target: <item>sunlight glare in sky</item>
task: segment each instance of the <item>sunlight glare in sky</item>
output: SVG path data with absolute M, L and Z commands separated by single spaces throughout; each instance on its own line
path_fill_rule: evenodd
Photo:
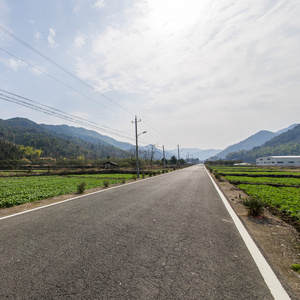
M 176 0 L 167 0 L 163 1 L 159 0 L 153 0 L 148 2 L 149 8 L 149 14 L 148 23 L 150 28 L 154 31 L 159 32 L 166 35 L 171 35 L 176 34 L 188 29 L 197 21 L 199 21 L 199 13 L 205 6 L 206 1 L 190 0 L 186 1 Z

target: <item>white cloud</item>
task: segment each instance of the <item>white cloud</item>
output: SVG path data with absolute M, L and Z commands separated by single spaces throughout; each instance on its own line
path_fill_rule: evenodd
M 94 6 L 101 9 L 102 8 L 106 6 L 105 0 L 99 0 L 95 2 Z
M 34 35 L 34 40 L 37 41 L 41 40 L 42 38 L 42 34 L 40 32 L 36 32 Z
M 50 47 L 55 48 L 59 47 L 59 46 L 56 42 L 54 38 L 55 38 L 56 34 L 55 30 L 53 28 L 49 28 L 48 43 Z
M 1 62 L 9 68 L 15 71 L 17 71 L 21 68 L 22 68 L 27 65 L 26 64 L 19 60 L 14 59 L 10 58 L 6 59 L 0 57 L 0 62 Z
M 86 35 L 81 33 L 79 33 L 75 38 L 73 44 L 75 48 L 80 48 L 84 46 L 85 45 Z

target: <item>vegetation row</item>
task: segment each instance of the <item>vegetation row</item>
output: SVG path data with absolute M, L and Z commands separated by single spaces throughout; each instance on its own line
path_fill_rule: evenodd
M 300 220 L 300 179 L 298 170 L 288 170 L 269 168 L 257 168 L 253 166 L 240 168 L 239 167 L 211 165 L 207 165 L 208 169 L 215 174 L 216 178 L 220 180 L 225 179 L 236 185 L 237 187 L 241 189 L 251 197 L 251 200 L 245 202 L 248 206 L 252 204 L 252 208 L 257 204 L 261 205 L 261 203 L 275 208 L 283 212 Z

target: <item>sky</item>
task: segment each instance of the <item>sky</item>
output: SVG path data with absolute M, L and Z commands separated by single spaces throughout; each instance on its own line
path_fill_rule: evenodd
M 300 2 L 296 0 L 152 0 L 43 0 L 0 0 L 0 113 L 0 119 L 19 117 L 27 118 L 39 124 L 64 124 L 92 129 L 121 141 L 135 143 L 135 117 L 136 115 L 140 145 L 152 144 L 171 150 L 177 148 L 223 149 L 248 137 L 261 130 L 277 131 L 300 121 Z M 36 106 L 48 110 L 47 114 L 37 110 Z M 24 106 L 29 100 L 35 109 Z

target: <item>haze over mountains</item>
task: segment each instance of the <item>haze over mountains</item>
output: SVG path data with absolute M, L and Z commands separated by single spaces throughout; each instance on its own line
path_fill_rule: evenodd
M 112 156 L 121 157 L 126 157 L 126 151 L 131 151 L 135 148 L 134 144 L 119 141 L 110 137 L 101 134 L 95 131 L 82 128 L 65 125 L 55 125 L 37 124 L 27 119 L 21 118 L 13 118 L 8 120 L 0 120 L 0 137 L 4 140 L 14 143 L 18 145 L 29 146 L 43 150 L 44 154 L 55 157 L 61 156 L 76 155 L 84 153 L 87 158 Z M 274 145 L 278 148 L 278 143 L 296 143 L 292 136 L 300 134 L 296 129 L 298 124 L 294 124 L 276 132 L 262 130 L 240 142 L 229 146 L 225 150 L 215 149 L 181 148 L 179 150 L 180 158 L 187 159 L 198 159 L 202 161 L 209 159 L 241 159 L 242 155 L 245 159 L 245 152 L 258 148 L 269 142 L 269 149 L 275 137 L 279 137 Z M 178 157 L 178 149 L 165 151 L 165 156 L 168 160 L 172 156 Z M 162 150 L 155 147 L 154 150 L 155 154 L 154 159 L 160 159 L 164 156 Z M 149 145 L 139 147 L 141 151 L 148 152 L 153 146 Z M 274 155 L 271 150 L 268 152 L 265 150 L 260 153 L 271 153 L 270 155 Z M 294 145 L 294 153 L 297 152 Z M 284 155 L 290 155 L 293 153 L 288 153 Z M 253 160 L 253 155 L 249 159 Z
M 268 141 L 277 136 L 292 129 L 299 124 L 293 124 L 293 125 L 275 132 L 273 132 L 265 130 L 260 131 L 253 135 L 238 143 L 229 146 L 222 151 L 216 154 L 216 159 L 225 159 L 228 154 L 232 152 L 236 152 L 244 150 L 247 151 L 253 149 L 253 148 L 261 146 Z

